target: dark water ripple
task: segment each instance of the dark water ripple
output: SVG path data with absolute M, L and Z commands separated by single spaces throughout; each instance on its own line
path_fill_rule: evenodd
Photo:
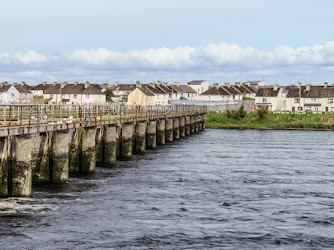
M 334 249 L 334 157 L 333 153 L 334 139 L 334 132 L 289 131 L 213 130 L 208 129 L 202 133 L 160 148 L 143 156 L 135 156 L 133 161 L 118 162 L 117 167 L 111 169 L 99 167 L 94 175 L 72 177 L 68 183 L 61 186 L 35 187 L 32 199 L 6 199 L 0 201 L 0 249 L 87 249 L 91 248 L 134 249 L 324 249 Z

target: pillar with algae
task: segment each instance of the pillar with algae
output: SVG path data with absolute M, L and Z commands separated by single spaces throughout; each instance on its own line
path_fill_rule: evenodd
M 195 120 L 194 116 L 190 116 L 190 132 L 193 133 L 195 132 Z
M 50 178 L 51 182 L 56 183 L 63 183 L 68 181 L 69 175 L 69 147 L 74 129 L 67 129 L 65 130 L 53 131 L 52 145 L 50 155 Z
M 180 119 L 179 126 L 180 124 L 180 137 L 185 137 L 185 118 L 186 117 L 182 116 L 178 119 Z
M 173 140 L 173 118 L 167 118 L 166 121 L 166 142 L 172 142 Z
M 69 172 L 72 173 L 79 173 L 80 171 L 81 159 L 82 139 L 82 134 L 83 128 L 81 127 L 77 128 L 76 128 L 72 134 L 71 141 L 69 145 Z
M 49 132 L 32 134 L 32 139 L 31 137 L 32 143 L 31 159 L 32 173 L 32 182 L 35 183 L 46 183 L 50 182 L 50 171 L 49 152 L 52 145 L 52 136 L 53 134 L 50 130 Z
M 191 124 L 191 118 L 190 116 L 186 116 L 185 119 L 185 133 L 186 135 L 190 135 L 191 133 L 191 127 L 190 122 Z
M 103 143 L 104 137 L 104 126 L 98 126 L 96 129 L 96 163 L 102 163 L 104 162 L 103 157 L 104 159 L 104 141 Z
M 157 121 L 155 120 L 149 120 L 147 123 L 146 140 L 146 148 L 150 150 L 155 149 L 156 149 L 157 141 Z
M 162 119 L 157 120 L 157 129 L 156 133 L 157 139 L 156 138 L 157 144 L 158 145 L 164 145 L 165 143 L 166 134 L 165 133 L 166 126 L 165 124 L 165 120 L 164 118 Z
M 104 152 L 104 163 L 108 165 L 109 166 L 115 165 L 116 163 L 117 145 L 116 141 L 117 133 L 117 129 L 116 125 L 105 125 L 104 129 L 105 131 L 103 136 L 104 136 L 103 142 L 104 144 L 104 148 L 103 146 Z
M 124 159 L 130 159 L 132 155 L 132 146 L 133 140 L 132 142 L 133 132 L 133 124 L 132 122 L 122 123 L 122 131 L 121 136 L 122 134 L 121 141 L 121 158 Z
M 146 145 L 146 122 L 137 122 L 136 124 L 135 141 L 135 152 L 139 154 L 145 153 Z
M 30 197 L 32 188 L 32 176 L 31 159 L 31 155 L 32 145 L 33 141 L 31 140 L 32 135 L 20 135 L 14 137 L 14 144 L 12 150 L 11 188 L 9 191 L 9 195 L 15 197 Z
M 173 139 L 176 140 L 180 139 L 180 121 L 179 117 L 175 117 L 173 120 Z
M 11 175 L 10 171 L 11 167 L 11 146 L 12 138 L 13 137 L 9 136 L 8 137 L 0 139 L 1 158 L 0 167 L 0 197 L 8 197 L 9 195 L 9 186 L 12 184 L 7 181 L 12 178 L 9 178 Z
M 120 159 L 121 157 L 121 150 L 122 152 L 121 148 L 122 144 L 121 142 L 122 134 L 122 129 L 121 127 L 117 125 L 116 128 L 116 155 L 117 159 Z
M 82 134 L 82 147 L 81 168 L 81 172 L 84 173 L 90 173 L 95 171 L 96 167 L 96 127 L 87 127 L 83 129 Z

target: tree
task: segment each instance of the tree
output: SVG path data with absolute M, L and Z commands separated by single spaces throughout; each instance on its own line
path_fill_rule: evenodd
M 112 96 L 113 98 L 114 94 L 112 90 L 110 89 L 106 89 L 105 93 L 106 95 L 106 100 L 109 102 L 113 101 L 111 99 Z

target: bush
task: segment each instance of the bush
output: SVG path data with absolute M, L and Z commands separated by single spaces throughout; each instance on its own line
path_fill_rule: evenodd
M 262 108 L 257 110 L 257 116 L 262 120 L 264 120 L 266 117 L 268 113 L 268 108 L 266 107 Z
M 229 119 L 230 118 L 234 119 L 239 120 L 245 117 L 246 117 L 247 112 L 244 110 L 244 106 L 242 104 L 239 109 L 236 111 L 232 111 L 228 110 L 226 111 L 226 115 Z

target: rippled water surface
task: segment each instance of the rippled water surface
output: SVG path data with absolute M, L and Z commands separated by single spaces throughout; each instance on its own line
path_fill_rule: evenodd
M 0 249 L 17 249 L 21 247 L 31 249 L 76 249 L 97 248 L 152 249 L 311 249 L 334 248 L 334 132 L 286 131 L 218 130 L 207 129 L 200 133 L 149 152 L 141 156 L 134 156 L 132 161 L 117 162 L 117 167 L 111 168 L 98 167 L 96 173 L 88 176 L 72 177 L 68 184 L 60 186 L 47 186 L 34 187 L 32 199 L 6 199 L 0 201 Z

